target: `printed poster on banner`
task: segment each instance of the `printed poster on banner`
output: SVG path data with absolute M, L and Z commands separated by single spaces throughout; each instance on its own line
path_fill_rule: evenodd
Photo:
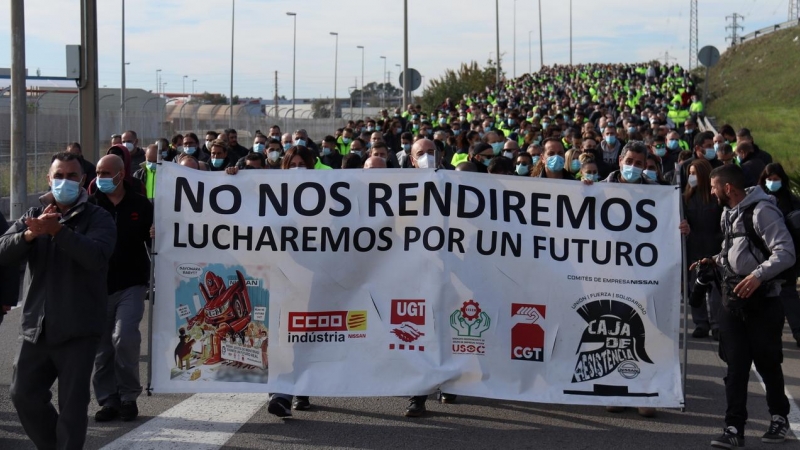
M 480 304 L 474 300 L 470 299 L 462 304 L 460 308 L 457 309 L 450 314 L 450 323 L 452 338 L 452 354 L 466 354 L 483 356 L 486 352 L 486 345 L 484 333 L 488 331 L 492 325 L 492 321 L 488 313 L 481 309 Z
M 407 299 L 391 299 L 390 330 L 391 335 L 388 346 L 389 350 L 407 351 L 417 351 L 421 352 L 425 351 L 424 338 L 429 331 L 426 325 L 426 302 L 422 299 L 411 300 Z
M 171 344 L 174 348 L 174 363 L 170 370 L 170 379 L 177 381 L 203 381 L 268 383 L 268 341 L 269 293 L 262 278 L 250 276 L 244 266 L 225 266 L 220 264 L 198 263 L 181 263 L 174 266 L 180 279 L 174 290 L 175 305 L 174 334 Z

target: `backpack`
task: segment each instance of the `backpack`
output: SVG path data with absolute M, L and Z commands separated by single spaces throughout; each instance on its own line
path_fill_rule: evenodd
M 792 267 L 786 269 L 773 279 L 778 280 L 782 280 L 791 282 L 795 282 L 800 274 L 800 210 L 793 210 L 784 217 L 784 222 L 792 238 L 796 257 L 796 261 Z M 757 203 L 745 209 L 743 213 L 743 221 L 745 229 L 745 234 L 749 242 L 756 246 L 759 251 L 768 258 L 772 253 L 767 246 L 761 237 L 755 230 L 754 226 L 753 217 L 754 210 L 758 203 Z

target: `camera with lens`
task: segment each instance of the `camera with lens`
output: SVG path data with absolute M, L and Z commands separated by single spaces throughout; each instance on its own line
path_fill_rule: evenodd
M 716 270 L 713 264 L 711 263 L 698 262 L 695 267 L 695 284 L 689 300 L 689 305 L 694 308 L 698 308 L 705 305 L 705 299 L 714 284 L 718 284 L 718 278 Z

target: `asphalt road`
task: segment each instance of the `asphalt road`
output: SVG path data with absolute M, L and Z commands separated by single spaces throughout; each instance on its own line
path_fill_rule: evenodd
M 340 448 L 401 449 L 433 448 L 442 449 L 494 448 L 583 449 L 681 449 L 708 448 L 710 440 L 721 432 L 725 405 L 722 381 L 724 365 L 717 355 L 716 343 L 710 339 L 699 340 L 690 338 L 686 410 L 659 410 L 656 418 L 644 419 L 633 410 L 618 414 L 607 413 L 602 407 L 568 406 L 502 401 L 478 398 L 459 398 L 457 404 L 443 405 L 428 400 L 429 413 L 423 418 L 411 419 L 401 416 L 407 401 L 402 398 L 312 398 L 313 410 L 295 413 L 295 419 L 284 421 L 271 416 L 263 404 L 221 447 L 228 449 L 262 449 L 267 448 L 304 449 Z M 17 350 L 17 326 L 20 310 L 10 312 L 0 330 L 0 379 L 0 450 L 33 449 L 18 420 L 8 394 L 14 356 Z M 161 395 L 143 396 L 139 399 L 140 417 L 136 422 L 99 424 L 90 419 L 86 449 L 98 449 L 115 442 L 118 448 L 133 448 L 119 444 L 119 438 L 191 397 L 187 395 Z M 763 390 L 756 376 L 751 376 L 748 399 L 750 418 L 746 434 L 747 448 L 777 448 L 759 441 L 769 422 Z M 788 392 L 800 400 L 800 350 L 795 346 L 787 327 L 784 342 L 784 371 Z M 135 448 L 219 448 L 201 440 L 193 442 L 178 431 L 175 445 L 168 440 L 144 442 Z M 142 381 L 146 374 L 146 340 L 142 346 Z M 797 439 L 793 436 L 779 448 L 799 448 Z M 204 423 L 183 423 L 176 426 L 188 429 L 205 427 Z M 225 410 L 219 412 L 219 421 L 227 421 Z M 146 319 L 142 325 L 143 336 L 147 336 Z M 90 416 L 99 408 L 92 403 Z

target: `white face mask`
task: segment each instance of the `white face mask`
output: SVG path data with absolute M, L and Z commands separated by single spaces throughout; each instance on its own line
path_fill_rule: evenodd
M 130 153 L 134 148 L 134 144 L 131 142 L 128 142 L 124 143 L 125 146 L 128 150 Z
M 697 185 L 697 176 L 694 174 L 690 174 L 687 179 L 688 184 L 692 187 L 696 187 Z
M 417 168 L 424 169 L 431 169 L 435 168 L 435 163 L 434 156 L 426 153 L 417 158 Z
M 503 151 L 503 156 L 510 159 L 513 159 L 513 152 L 511 152 L 505 151 L 504 153 Z
M 212 142 L 213 141 L 210 141 L 206 140 L 205 143 L 206 149 L 210 150 Z
M 268 154 L 268 159 L 273 162 L 274 162 L 278 160 L 280 156 L 280 152 L 278 151 L 270 151 Z

